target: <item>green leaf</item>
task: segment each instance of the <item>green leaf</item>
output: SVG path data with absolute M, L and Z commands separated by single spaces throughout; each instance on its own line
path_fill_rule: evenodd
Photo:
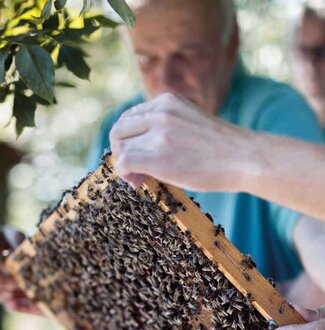
M 95 16 L 94 16 L 87 18 L 84 19 L 85 22 L 89 20 L 93 21 L 94 20 L 98 22 L 101 26 L 105 27 L 109 27 L 114 28 L 120 24 L 102 15 L 97 15 Z
M 76 85 L 71 83 L 62 81 L 58 81 L 57 83 L 56 81 L 56 86 L 70 88 L 76 88 Z
M 108 2 L 118 15 L 126 22 L 129 27 L 133 27 L 135 22 L 135 17 L 133 13 L 125 1 L 126 0 L 107 0 Z
M 38 30 L 31 30 L 25 33 L 18 34 L 13 36 L 6 36 L 0 37 L 0 42 L 2 41 L 6 41 L 7 43 L 11 43 L 12 45 L 25 44 L 27 40 L 31 41 L 33 40 L 32 44 L 39 44 L 40 42 L 39 38 L 45 39 L 48 35 L 52 33 L 52 31 L 47 29 L 42 29 Z M 39 20 L 39 24 L 40 23 L 44 21 L 36 17 L 35 19 Z
M 38 28 L 37 27 L 37 22 L 33 20 L 24 19 L 20 19 L 18 23 L 17 22 L 16 27 L 22 26 L 26 26 L 26 25 L 34 29 Z
M 54 5 L 56 9 L 56 10 L 60 10 L 64 8 L 66 4 L 67 0 L 56 0 L 54 3 Z
M 11 91 L 9 86 L 2 86 L 4 87 L 0 87 L 0 103 L 6 102 L 5 101 L 6 99 L 8 95 L 9 95 L 13 92 Z
M 60 49 L 58 60 L 59 63 L 65 63 L 66 67 L 70 71 L 78 77 L 82 79 L 89 79 L 90 69 L 86 62 L 84 60 L 85 55 L 80 48 L 70 47 L 71 46 L 62 45 Z
M 16 121 L 16 128 L 17 140 L 18 138 L 22 133 L 24 128 L 20 123 Z
M 52 38 L 59 42 L 74 41 L 81 42 L 85 41 L 81 37 L 88 36 L 99 29 L 101 27 L 97 26 L 90 26 L 88 25 L 80 29 L 68 28 L 60 30 L 60 34 L 54 35 L 53 34 Z
M 14 87 L 14 89 L 15 93 L 19 92 L 20 94 L 24 94 L 24 91 L 28 90 L 28 88 L 24 82 L 21 79 L 14 82 L 15 89 Z
M 92 4 L 92 0 L 83 0 L 83 6 L 81 10 L 79 15 L 81 16 L 82 14 L 90 8 Z
M 6 59 L 4 64 L 5 68 L 5 69 L 7 72 L 10 68 L 12 64 L 13 60 L 13 56 L 12 54 L 14 50 L 13 48 L 15 47 L 11 46 L 11 51 L 7 57 L 7 59 Z
M 50 17 L 51 13 L 52 5 L 52 0 L 47 0 L 43 8 L 41 13 L 41 17 L 42 19 L 46 19 L 46 18 Z
M 51 57 L 49 53 L 41 47 L 36 45 L 28 46 L 22 45 L 16 55 L 15 59 L 16 67 L 22 79 L 31 90 L 36 94 L 42 98 L 50 102 L 54 101 L 53 100 L 54 88 L 54 64 Z
M 22 1 L 17 1 L 15 2 L 14 3 L 14 12 L 17 12 L 15 13 L 19 12 L 24 5 L 24 2 Z
M 51 103 L 41 98 L 35 94 L 34 95 L 33 93 L 32 98 L 35 102 L 40 104 L 43 105 L 47 106 L 51 105 Z
M 59 18 L 58 14 L 53 14 L 55 15 L 52 15 L 47 19 L 43 22 L 43 27 L 44 29 L 57 30 L 59 26 Z
M 15 12 L 15 16 L 14 14 L 13 19 L 23 15 L 29 11 L 35 8 L 35 6 L 33 3 L 32 5 L 25 7 L 21 6 L 19 10 Z M 24 5 L 23 2 L 22 5 Z
M 28 97 L 24 95 L 19 93 L 15 93 L 14 103 L 13 108 L 13 115 L 16 119 L 16 130 L 18 137 L 22 132 L 24 128 L 25 127 L 34 127 L 35 125 L 35 117 L 36 103 L 33 97 Z
M 9 53 L 9 48 L 7 47 L 0 49 L 0 84 L 4 82 L 5 78 L 5 63 Z
M 70 24 L 72 20 L 69 13 L 68 12 L 65 8 L 62 11 L 62 15 L 65 22 L 65 26 L 69 26 L 69 24 Z

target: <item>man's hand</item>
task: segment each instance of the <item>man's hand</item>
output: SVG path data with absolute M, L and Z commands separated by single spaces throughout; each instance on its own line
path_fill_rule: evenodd
M 38 308 L 18 287 L 16 283 L 11 276 L 5 273 L 0 272 L 0 279 L 1 283 L 0 288 L 0 302 L 4 307 L 6 311 L 11 312 L 17 312 L 30 313 L 38 315 L 42 315 L 41 311 Z
M 0 229 L 0 303 L 4 306 L 7 311 L 11 311 L 31 313 L 41 315 L 41 312 L 34 303 L 29 300 L 23 292 L 19 288 L 14 280 L 6 271 L 3 263 L 1 259 L 20 244 L 24 240 L 25 236 L 11 227 L 6 226 L 1 228 Z
M 110 133 L 110 141 L 113 154 L 116 159 L 115 168 L 120 177 L 127 181 L 134 187 L 139 187 L 143 180 L 143 175 L 149 175 L 163 182 L 187 189 L 198 191 L 240 191 L 242 187 L 243 173 L 255 170 L 246 165 L 249 158 L 247 154 L 251 149 L 250 137 L 251 133 L 220 121 L 215 118 L 204 113 L 193 104 L 182 98 L 171 94 L 162 94 L 161 96 L 132 108 L 123 114 L 120 119 L 113 127 Z
M 278 330 L 325 330 L 325 307 L 323 306 L 315 310 L 306 309 L 299 306 L 294 306 L 295 308 L 305 320 L 308 323 L 301 325 L 294 325 L 286 326 L 278 328 Z

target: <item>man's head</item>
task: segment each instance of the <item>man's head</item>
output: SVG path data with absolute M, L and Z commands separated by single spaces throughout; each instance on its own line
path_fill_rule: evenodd
M 238 37 L 234 6 L 232 0 L 137 0 L 129 2 L 136 15 L 136 23 L 130 34 L 138 61 L 140 71 L 148 97 L 152 98 L 164 92 L 172 92 L 183 96 L 197 104 L 207 112 L 214 113 L 223 101 L 228 91 L 232 72 L 237 59 Z
M 300 24 L 298 26 L 294 43 L 294 69 L 295 81 L 298 88 L 314 106 L 316 111 L 320 111 L 321 107 L 325 112 L 325 6 L 321 9 L 314 10 L 310 8 L 306 8 L 303 13 Z

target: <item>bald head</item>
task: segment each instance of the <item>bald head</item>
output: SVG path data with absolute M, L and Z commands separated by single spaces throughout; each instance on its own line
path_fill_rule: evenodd
M 132 9 L 136 14 L 143 10 L 153 9 L 157 13 L 159 12 L 159 8 L 173 8 L 173 11 L 177 11 L 186 7 L 190 7 L 194 9 L 198 9 L 202 13 L 203 11 L 206 18 L 206 22 L 210 22 L 217 23 L 219 28 L 222 32 L 222 38 L 224 43 L 227 43 L 230 39 L 233 28 L 233 24 L 235 16 L 235 6 L 233 0 L 199 0 L 201 1 L 193 0 L 126 0 Z M 198 13 L 197 11 L 193 11 L 193 22 Z

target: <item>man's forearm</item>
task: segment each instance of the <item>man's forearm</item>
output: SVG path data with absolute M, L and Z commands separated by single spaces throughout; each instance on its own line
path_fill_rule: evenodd
M 250 138 L 252 142 L 247 147 L 250 151 L 250 155 L 247 160 L 251 165 L 245 167 L 254 169 L 243 174 L 246 180 L 242 180 L 244 191 L 286 206 L 317 218 L 325 219 L 325 147 L 311 144 L 287 138 L 280 137 L 259 133 L 252 133 Z
M 325 195 L 325 148 L 323 147 L 261 133 L 252 132 L 224 122 L 204 113 L 194 105 L 183 99 L 171 94 L 164 94 L 127 111 L 113 127 L 110 133 L 110 144 L 116 160 L 115 168 L 118 174 L 135 187 L 141 185 L 144 175 L 149 175 L 163 182 L 194 191 L 247 192 L 319 218 L 325 218 L 325 204 L 323 200 Z
M 295 245 L 305 269 L 308 274 L 313 281 L 323 292 L 319 292 L 324 298 L 325 288 L 325 280 L 324 276 L 325 272 L 325 263 L 322 261 L 325 260 L 325 223 L 313 218 L 306 216 L 302 216 L 297 222 L 294 232 L 294 241 Z M 320 303 L 325 304 L 324 300 Z

